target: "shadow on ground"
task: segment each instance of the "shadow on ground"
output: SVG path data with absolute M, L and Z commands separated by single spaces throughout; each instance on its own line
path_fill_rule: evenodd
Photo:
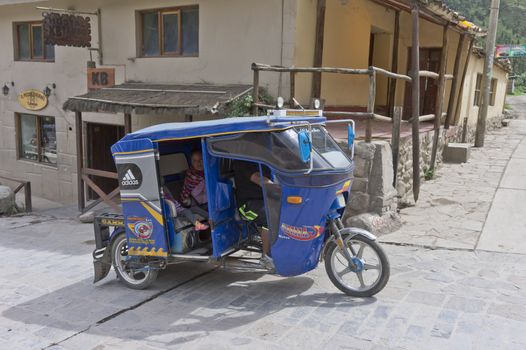
M 140 291 L 128 289 L 114 278 L 114 273 L 101 284 L 93 285 L 90 280 L 84 280 L 66 287 L 19 304 L 4 311 L 1 316 L 16 322 L 63 330 L 62 335 L 48 344 L 57 343 L 77 333 L 96 335 L 131 340 L 163 341 L 167 345 L 189 342 L 211 332 L 220 331 L 242 332 L 256 322 L 280 312 L 290 319 L 303 317 L 308 307 L 321 308 L 327 307 L 327 313 L 336 306 L 343 310 L 366 304 L 374 303 L 376 299 L 352 299 L 340 293 L 305 293 L 314 286 L 314 280 L 308 277 L 280 278 L 259 273 L 215 270 L 208 264 L 187 263 L 174 266 L 161 274 L 151 290 Z M 153 300 L 142 303 L 149 298 Z

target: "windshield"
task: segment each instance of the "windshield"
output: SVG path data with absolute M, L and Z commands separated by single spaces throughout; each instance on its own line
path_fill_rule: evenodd
M 334 140 L 323 127 L 319 126 L 314 126 L 311 131 L 312 133 L 312 142 L 313 150 L 325 160 L 331 167 L 336 168 L 346 168 L 350 166 L 350 162 L 349 160 Z M 308 132 L 308 128 L 300 127 L 295 129 L 296 132 L 299 132 L 300 130 L 304 130 Z
M 281 131 L 269 132 L 261 132 L 249 133 L 226 137 L 212 138 L 210 141 L 211 152 L 221 155 L 239 156 L 246 158 L 264 162 L 277 169 L 288 171 L 306 171 L 310 164 L 302 162 L 299 155 L 298 132 L 307 127 L 297 127 Z M 313 160 L 314 170 L 327 170 L 336 168 L 341 169 L 347 168 L 351 165 L 350 161 L 332 138 L 327 132 L 324 127 L 318 126 L 312 126 L 313 156 Z

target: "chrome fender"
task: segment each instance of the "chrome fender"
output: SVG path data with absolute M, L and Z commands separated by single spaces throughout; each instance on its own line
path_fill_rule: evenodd
M 346 235 L 350 235 L 351 238 L 355 236 L 360 235 L 374 241 L 378 238 L 370 232 L 366 230 L 360 228 L 352 227 L 347 227 L 349 228 L 344 228 L 339 230 L 339 231 L 342 236 Z M 335 240 L 335 236 L 331 234 L 331 237 L 326 241 L 322 251 L 322 254 L 320 256 L 320 261 L 323 261 L 327 248 L 329 245 L 329 243 Z
M 340 234 L 343 236 L 348 234 L 352 237 L 359 235 L 363 236 L 373 241 L 377 239 L 377 237 L 368 231 L 365 230 L 360 228 L 348 227 L 350 228 L 344 228 L 340 230 Z

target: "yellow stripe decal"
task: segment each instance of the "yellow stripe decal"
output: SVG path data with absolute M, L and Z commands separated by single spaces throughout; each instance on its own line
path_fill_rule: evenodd
M 145 202 L 141 202 L 141 204 L 161 225 L 164 225 L 163 219 L 162 215 L 152 208 L 146 203 Z
M 152 152 L 155 150 L 153 149 L 147 149 L 145 150 L 132 151 L 124 152 L 116 152 L 112 154 L 114 155 L 133 154 L 145 153 Z

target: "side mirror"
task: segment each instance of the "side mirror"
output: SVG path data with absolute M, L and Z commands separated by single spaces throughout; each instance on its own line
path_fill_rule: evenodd
M 348 124 L 348 148 L 350 151 L 353 147 L 353 145 L 355 137 L 355 132 L 354 128 L 352 124 Z
M 309 162 L 311 157 L 312 144 L 309 136 L 308 132 L 304 131 L 300 131 L 298 134 L 298 141 L 299 145 L 300 159 L 305 163 Z

